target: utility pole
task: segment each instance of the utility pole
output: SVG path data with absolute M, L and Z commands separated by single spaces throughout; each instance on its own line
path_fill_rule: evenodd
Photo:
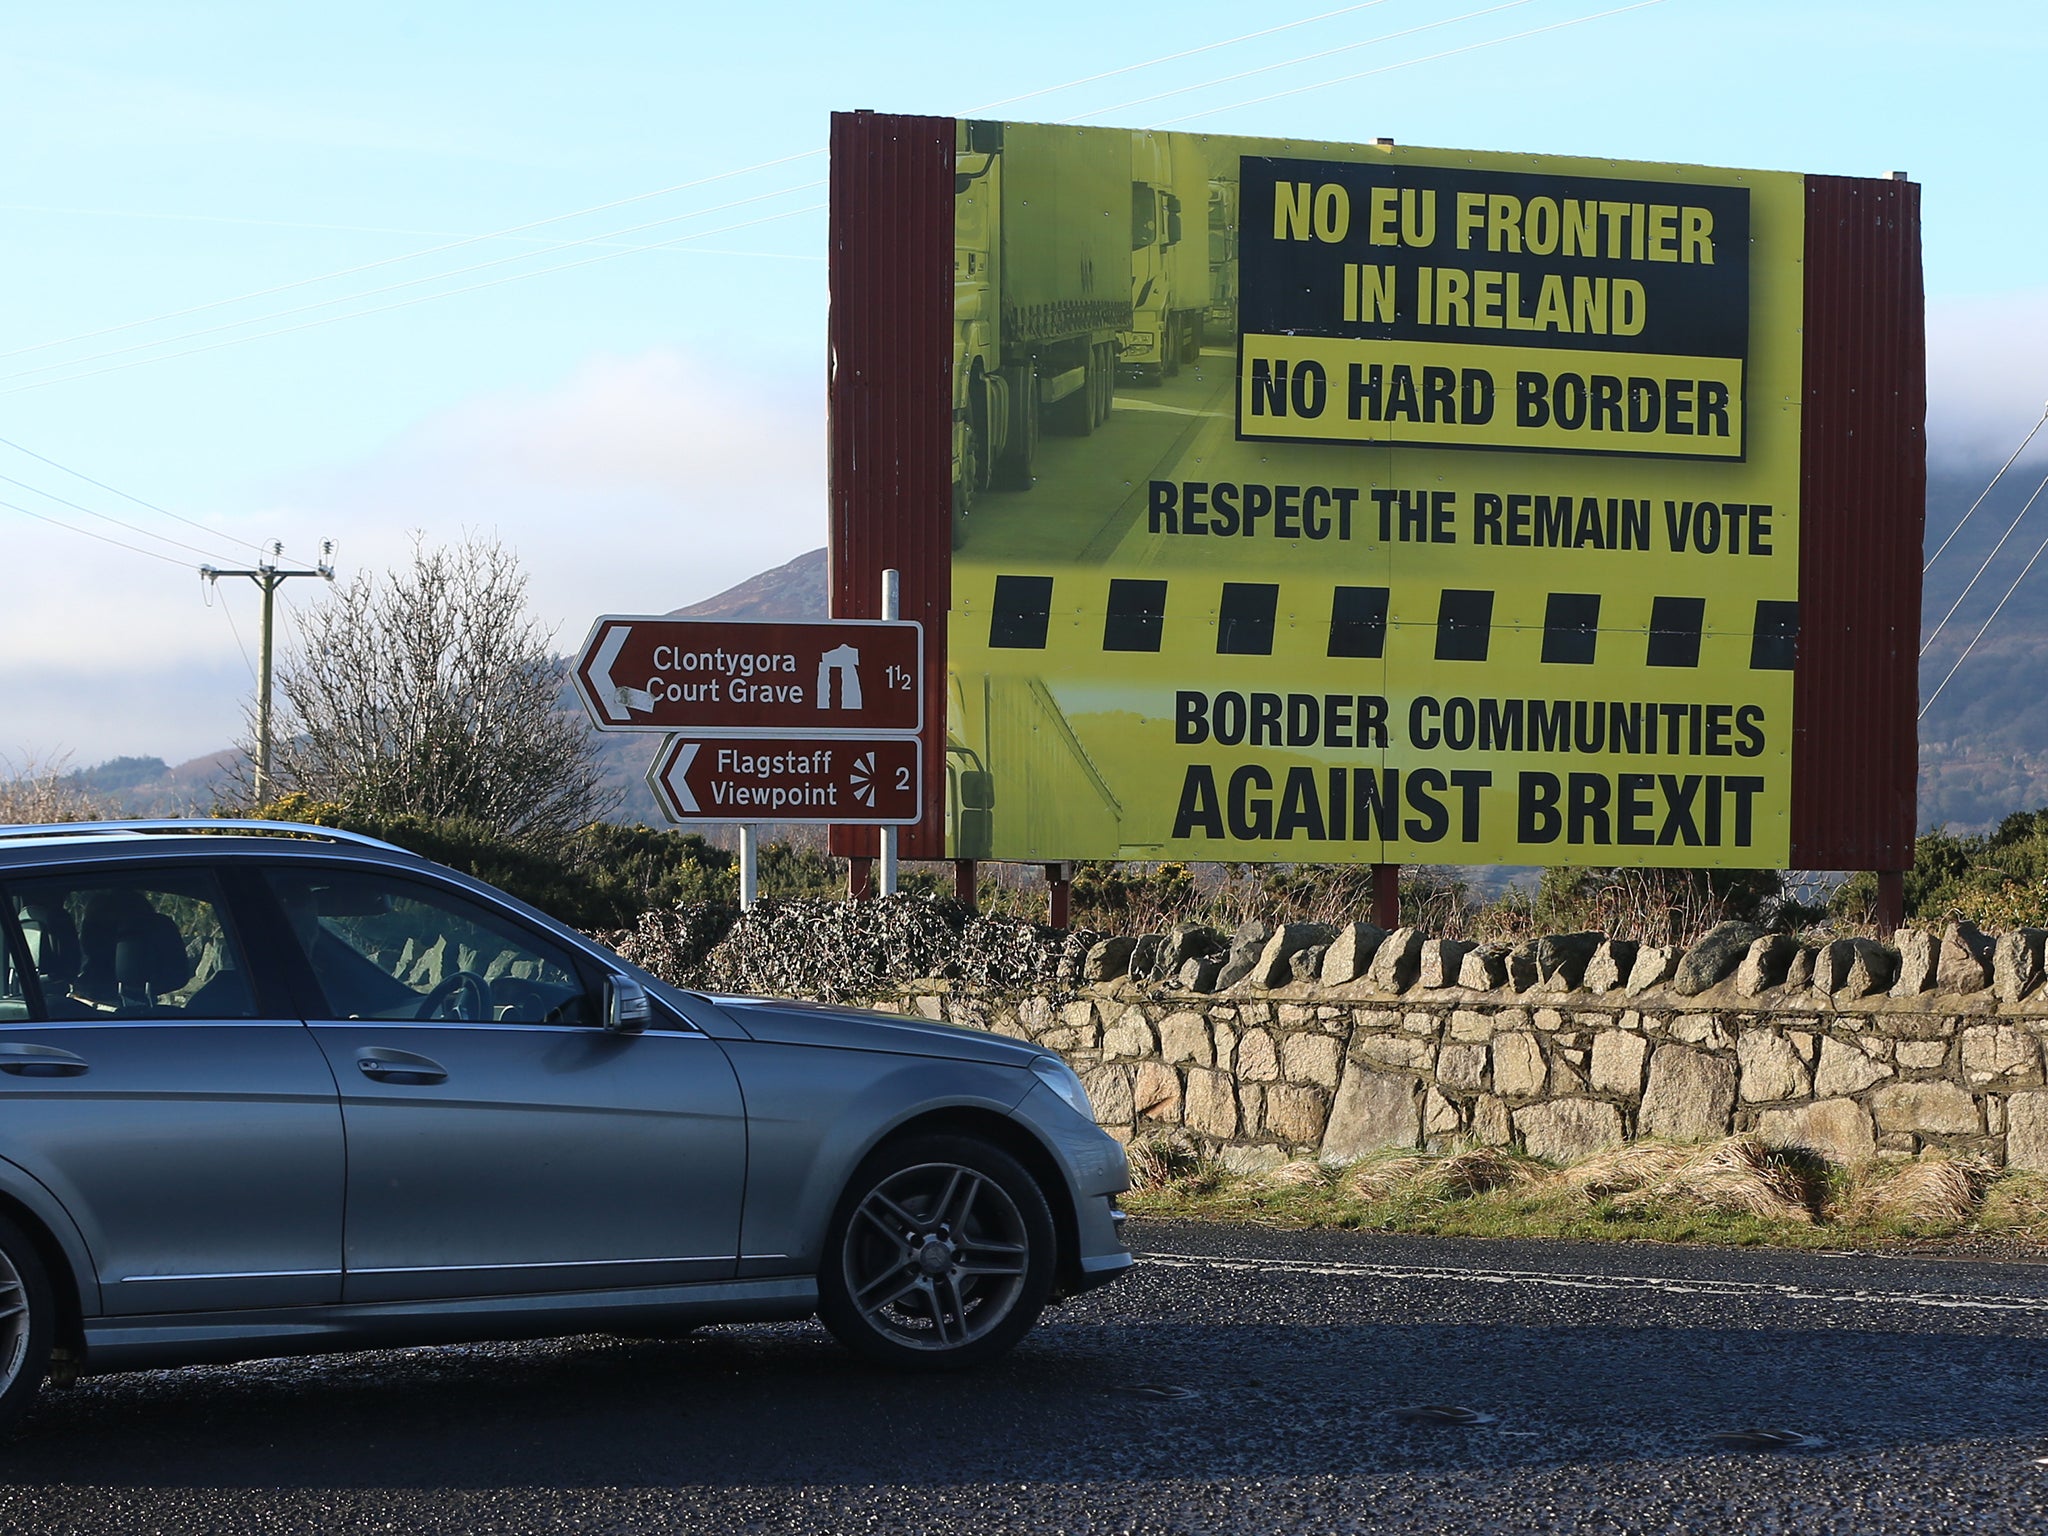
M 212 586 L 222 577 L 246 577 L 255 582 L 262 594 L 261 634 L 257 716 L 257 754 L 254 790 L 259 805 L 269 798 L 272 754 L 272 703 L 274 598 L 277 587 L 285 580 L 297 577 L 316 577 L 333 582 L 332 541 L 323 541 L 321 562 L 312 570 L 285 569 L 276 563 L 282 553 L 281 543 L 273 542 L 271 560 L 261 562 L 255 569 L 223 569 L 208 565 L 198 568 L 203 579 Z

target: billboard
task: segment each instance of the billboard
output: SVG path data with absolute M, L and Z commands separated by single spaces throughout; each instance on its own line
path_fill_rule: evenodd
M 896 510 L 878 519 L 845 376 L 870 357 L 853 316 L 851 174 L 909 165 L 873 135 L 874 163 L 841 164 L 860 117 L 835 139 L 834 573 L 853 571 L 890 542 L 936 549 L 916 590 L 945 613 L 944 754 L 920 856 L 1774 867 L 1890 857 L 1911 831 L 1910 639 L 1917 626 L 1920 446 L 1917 209 L 1912 186 L 1663 164 L 1004 123 L 874 119 L 947 133 L 952 293 L 917 288 L 948 323 L 909 333 L 918 378 L 943 334 L 947 418 L 899 424 Z M 1871 705 L 1863 787 L 1816 779 L 1845 700 Z M 1881 558 L 1884 577 L 1843 591 L 1808 547 L 1810 512 L 1830 530 L 1829 563 Z M 1891 331 L 1816 355 L 1809 306 L 1834 330 L 1866 330 L 1873 306 Z M 1843 246 L 1878 247 L 1889 270 L 1836 271 Z M 938 207 L 892 209 L 909 238 L 931 239 Z

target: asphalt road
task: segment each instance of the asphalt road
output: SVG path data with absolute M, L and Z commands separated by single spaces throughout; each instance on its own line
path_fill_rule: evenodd
M 978 1376 L 931 1381 L 872 1373 L 808 1325 L 716 1330 L 679 1343 L 631 1344 L 599 1336 L 537 1344 L 431 1349 L 98 1378 L 47 1396 L 0 1459 L 0 1529 L 9 1532 L 619 1532 L 660 1530 L 890 1532 L 2043 1532 L 2048 1521 L 2048 1266 L 1553 1244 L 1516 1245 L 1147 1225 L 1136 1236 L 1149 1261 L 1123 1283 L 1057 1310 L 1009 1361 Z M 1783 1428 L 1825 1442 L 1797 1451 L 1724 1450 L 1715 1433 Z M 1467 1427 L 1409 1422 L 1400 1409 L 1460 1405 L 1490 1419 Z

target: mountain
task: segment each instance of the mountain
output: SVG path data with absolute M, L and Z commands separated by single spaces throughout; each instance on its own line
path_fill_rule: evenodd
M 672 610 L 672 616 L 732 620 L 821 620 L 830 617 L 827 550 L 820 547 L 698 603 Z

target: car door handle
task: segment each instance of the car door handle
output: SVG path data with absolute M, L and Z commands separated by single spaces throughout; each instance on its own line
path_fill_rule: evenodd
M 387 1048 L 368 1048 L 358 1057 L 357 1065 L 364 1075 L 378 1081 L 417 1085 L 438 1083 L 446 1080 L 448 1074 L 440 1064 L 422 1055 Z
M 89 1070 L 89 1065 L 83 1058 L 58 1048 L 23 1042 L 0 1043 L 0 1070 L 23 1077 L 52 1077 L 81 1075 Z

